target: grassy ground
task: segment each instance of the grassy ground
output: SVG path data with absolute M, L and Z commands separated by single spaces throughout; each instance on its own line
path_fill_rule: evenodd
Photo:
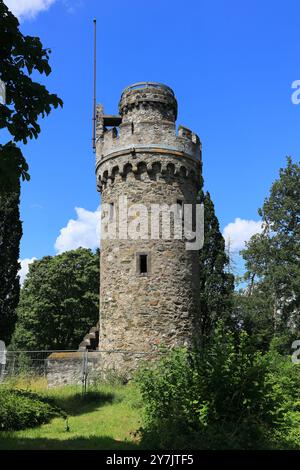
M 63 418 L 55 418 L 49 423 L 36 428 L 13 432 L 0 432 L 0 449 L 104 449 L 108 450 L 121 449 L 135 449 L 140 447 L 135 433 L 140 425 L 141 408 L 137 391 L 133 385 L 121 385 L 94 387 L 90 389 L 86 396 L 81 396 L 81 387 L 62 387 L 54 389 L 46 390 L 45 383 L 41 380 L 29 383 L 16 383 L 15 386 L 30 389 L 54 398 L 56 403 L 68 413 L 68 424 Z
M 66 449 L 70 450 L 81 449 L 132 450 L 141 448 L 136 432 L 141 425 L 141 415 L 142 411 L 140 398 L 137 390 L 133 384 L 126 385 L 104 385 L 90 388 L 87 395 L 82 396 L 81 387 L 69 386 L 47 390 L 45 380 L 38 379 L 33 381 L 18 381 L 9 385 L 12 387 L 32 390 L 53 398 L 58 406 L 65 410 L 68 415 L 68 422 L 61 418 L 55 418 L 50 423 L 34 428 L 12 432 L 0 432 L 0 450 L 9 449 Z M 292 424 L 286 430 L 269 437 L 269 442 L 266 448 L 285 449 L 300 449 L 300 412 L 291 412 Z

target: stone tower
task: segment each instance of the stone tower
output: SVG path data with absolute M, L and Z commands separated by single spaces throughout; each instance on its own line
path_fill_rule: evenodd
M 124 361 L 132 367 L 139 353 L 146 352 L 155 357 L 159 346 L 189 345 L 197 334 L 197 320 L 199 292 L 198 251 L 186 250 L 185 239 L 164 239 L 160 237 L 151 237 L 149 221 L 148 238 L 132 239 L 124 235 L 124 206 L 121 210 L 120 197 L 126 198 L 129 211 L 132 204 L 143 204 L 149 211 L 152 204 L 175 204 L 179 211 L 183 204 L 195 204 L 201 180 L 201 144 L 197 135 L 181 125 L 176 132 L 177 102 L 173 92 L 169 87 L 158 83 L 145 82 L 132 85 L 123 91 L 119 104 L 119 115 L 105 115 L 101 104 L 97 108 L 96 159 L 96 174 L 98 188 L 102 196 L 102 207 L 106 206 L 106 214 L 102 213 L 102 229 L 105 220 L 107 231 L 107 221 L 118 226 L 116 239 L 101 239 L 100 318 L 100 330 L 99 349 L 105 351 L 118 350 L 127 351 L 129 354 L 110 354 L 110 360 L 122 368 Z M 174 229 L 174 223 L 171 218 L 171 225 Z M 128 224 L 131 217 L 128 212 Z M 132 221 L 136 215 L 131 214 Z

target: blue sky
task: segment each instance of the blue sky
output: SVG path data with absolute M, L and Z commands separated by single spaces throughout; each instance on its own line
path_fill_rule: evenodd
M 103 103 L 108 113 L 115 113 L 122 89 L 132 83 L 146 80 L 166 83 L 174 89 L 179 103 L 178 122 L 194 130 L 202 140 L 205 187 L 211 193 L 222 229 L 229 231 L 237 249 L 242 246 L 241 237 L 247 238 L 258 225 L 252 225 L 258 221 L 257 208 L 261 206 L 280 167 L 285 165 L 285 156 L 289 154 L 299 161 L 300 106 L 291 102 L 292 82 L 300 78 L 299 61 L 300 39 L 299 31 L 300 3 L 295 0 L 282 2 L 250 0 L 188 0 L 184 2 L 176 0 L 116 0 L 112 2 L 95 0 L 5 0 L 21 17 L 21 29 L 23 33 L 40 37 L 44 45 L 52 49 L 51 59 L 52 75 L 42 80 L 51 92 L 57 93 L 64 101 L 64 110 L 56 110 L 41 122 L 42 132 L 39 138 L 25 147 L 24 152 L 30 165 L 31 182 L 23 184 L 21 210 L 24 233 L 21 246 L 21 259 L 54 254 L 77 243 L 89 233 L 91 246 L 94 242 L 89 231 L 95 226 L 100 198 L 96 190 L 94 171 L 94 156 L 91 149 L 92 77 L 92 20 L 96 16 L 98 24 L 98 60 L 97 101 Z M 60 245 L 55 243 L 63 228 Z

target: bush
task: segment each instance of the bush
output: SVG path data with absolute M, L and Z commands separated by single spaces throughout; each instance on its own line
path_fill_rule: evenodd
M 58 416 L 66 417 L 63 411 L 58 408 L 51 400 L 32 392 L 23 390 L 4 388 L 0 388 L 0 430 L 5 431 L 19 430 L 29 427 L 34 427 L 50 421 L 53 417 Z
M 236 341 L 232 333 L 225 331 L 223 325 L 219 323 L 211 341 L 204 349 L 190 352 L 185 349 L 174 350 L 152 367 L 144 366 L 139 372 L 136 379 L 142 395 L 145 406 L 144 428 L 140 430 L 144 444 L 161 448 L 206 448 L 210 449 L 233 448 L 261 448 L 266 446 L 265 438 L 270 430 L 277 430 L 284 424 L 286 408 L 285 379 L 279 379 L 280 373 L 271 360 L 271 355 L 263 355 L 253 349 L 250 339 L 245 332 L 241 332 Z M 295 376 L 289 383 L 290 397 L 297 382 Z

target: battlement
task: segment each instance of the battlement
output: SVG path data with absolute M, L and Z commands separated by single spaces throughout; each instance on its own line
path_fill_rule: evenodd
M 140 152 L 148 149 L 148 151 L 154 148 L 163 148 L 171 153 L 176 153 L 181 152 L 182 155 L 191 158 L 196 161 L 201 161 L 201 143 L 199 137 L 189 129 L 183 126 L 179 126 L 177 133 L 175 123 L 168 121 L 153 122 L 151 121 L 140 121 L 136 123 L 122 121 L 118 127 L 114 127 L 108 128 L 104 125 L 105 121 L 105 114 L 102 123 L 97 126 L 96 151 L 97 157 L 97 164 L 111 156 L 117 153 L 135 149 L 135 152 Z
M 97 163 L 116 153 L 128 150 L 134 148 L 138 152 L 142 149 L 148 148 L 150 149 L 155 147 L 169 149 L 170 153 L 179 152 L 197 161 L 201 161 L 201 143 L 199 137 L 186 127 L 179 126 L 177 133 L 175 124 L 168 121 L 155 122 L 141 121 L 136 124 L 122 121 L 119 127 L 113 127 L 109 129 L 104 127 L 100 136 L 97 132 L 96 146 L 97 154 Z
M 157 82 L 137 82 L 125 88 L 123 92 L 122 93 L 121 98 L 125 94 L 135 90 L 144 90 L 150 88 L 162 89 L 166 91 L 173 96 L 175 96 L 173 91 L 171 88 L 164 84 Z
M 172 162 L 175 166 L 175 176 L 182 174 L 180 170 L 184 159 L 185 175 L 191 175 L 196 168 L 195 174 L 197 175 L 201 166 L 201 143 L 199 137 L 187 127 L 180 125 L 177 132 L 174 117 L 177 113 L 177 103 L 173 91 L 165 85 L 149 82 L 142 82 L 128 87 L 123 91 L 119 105 L 120 115 L 106 115 L 102 105 L 97 106 L 96 159 L 96 170 L 98 174 L 104 175 L 107 170 L 110 177 L 114 179 L 112 169 L 117 166 L 120 174 L 124 174 L 123 167 L 128 163 L 132 163 L 132 167 L 135 168 L 134 160 L 138 161 L 146 159 L 150 162 L 161 160 L 163 174 L 167 164 Z M 101 176 L 97 182 L 101 188 L 106 179 Z M 167 116 L 161 111 L 162 107 L 167 111 Z M 173 113 L 173 118 L 169 119 L 171 113 Z M 194 170 L 191 172 L 190 164 Z M 137 175 L 137 170 L 132 171 Z M 122 161 L 122 165 L 117 165 Z
M 156 82 L 140 82 L 127 87 L 123 92 L 119 104 L 119 111 L 124 121 L 152 119 L 159 120 L 161 119 L 175 122 L 177 117 L 177 102 L 173 90 L 167 86 Z

